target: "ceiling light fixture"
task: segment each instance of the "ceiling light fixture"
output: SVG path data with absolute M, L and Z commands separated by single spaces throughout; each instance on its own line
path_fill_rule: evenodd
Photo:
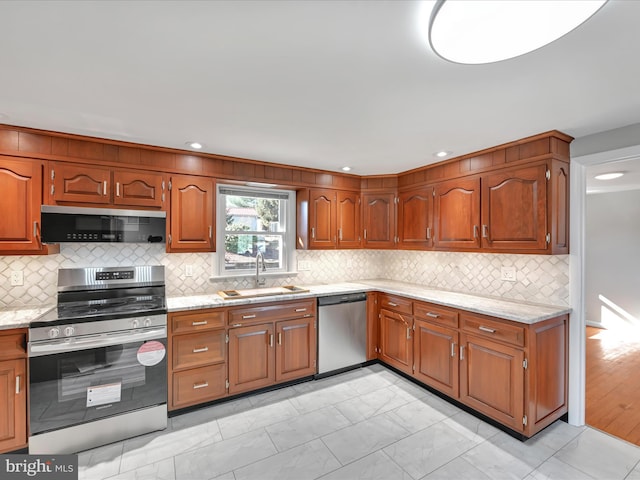
M 608 0 L 556 0 L 552 1 L 530 0 L 437 0 L 430 15 L 428 36 L 430 45 L 436 54 L 445 59 L 455 63 L 470 64 L 483 64 L 501 61 L 519 56 L 538 49 L 554 41 L 570 32 L 582 24 L 601 8 Z
M 351 169 L 352 168 L 348 166 L 344 166 L 343 168 L 342 166 L 342 170 L 346 172 L 350 171 Z
M 610 172 L 612 173 L 607 173 L 596 175 L 594 178 L 598 180 L 610 180 L 618 178 L 624 175 L 624 172 Z
M 186 145 L 194 149 L 202 149 L 203 147 L 203 145 L 201 143 L 197 142 L 186 142 Z
M 433 154 L 435 156 L 441 158 L 445 157 L 451 154 L 451 152 L 442 150 L 444 151 L 439 151 Z

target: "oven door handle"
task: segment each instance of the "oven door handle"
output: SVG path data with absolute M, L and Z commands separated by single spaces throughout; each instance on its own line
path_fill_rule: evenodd
M 126 344 L 155 339 L 163 339 L 167 337 L 167 331 L 165 327 L 143 330 L 138 330 L 127 332 L 116 332 L 107 334 L 95 335 L 90 335 L 86 337 L 76 337 L 66 341 L 55 340 L 53 341 L 30 342 L 28 356 L 33 357 L 75 351 L 84 350 L 109 346 Z

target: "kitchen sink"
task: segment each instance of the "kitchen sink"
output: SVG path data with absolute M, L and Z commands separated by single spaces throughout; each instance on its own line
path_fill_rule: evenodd
M 250 289 L 229 290 L 219 291 L 218 294 L 224 299 L 237 299 L 279 295 L 287 294 L 308 293 L 310 290 L 296 286 L 283 286 L 281 287 L 258 288 Z

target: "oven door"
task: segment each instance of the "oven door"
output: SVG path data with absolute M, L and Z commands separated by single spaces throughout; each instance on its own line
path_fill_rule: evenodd
M 153 406 L 166 404 L 167 392 L 167 349 L 166 327 L 145 329 L 31 343 L 29 347 L 30 391 L 30 427 L 31 435 L 59 429 Z

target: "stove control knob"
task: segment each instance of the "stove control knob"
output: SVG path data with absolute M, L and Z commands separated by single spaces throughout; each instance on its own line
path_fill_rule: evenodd
M 57 338 L 60 334 L 60 330 L 58 327 L 54 327 L 50 329 L 48 333 L 48 336 L 53 339 L 53 338 Z
M 149 327 L 152 326 L 152 322 L 151 318 L 146 318 L 144 321 L 144 325 L 145 327 Z
M 65 326 L 64 332 L 65 336 L 72 336 L 75 332 L 75 328 L 72 326 L 67 326 L 66 328 Z
M 140 320 L 138 319 L 134 319 L 132 322 L 132 328 L 138 328 L 140 325 Z

